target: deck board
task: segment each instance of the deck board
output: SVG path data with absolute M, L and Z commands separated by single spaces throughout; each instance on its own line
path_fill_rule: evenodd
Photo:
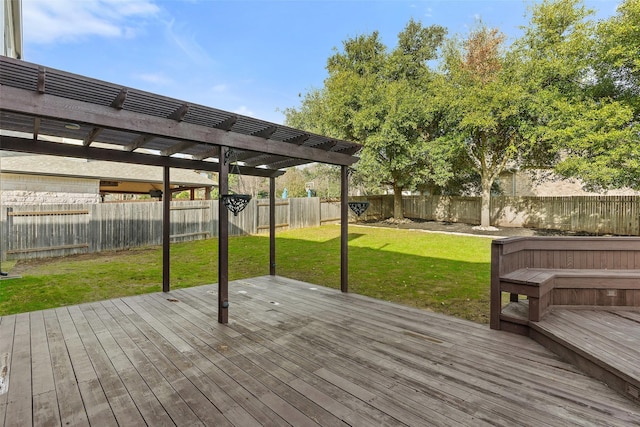
M 46 336 L 46 331 L 43 313 L 42 311 L 30 313 L 32 359 L 31 363 L 32 375 L 33 411 L 33 421 L 34 425 L 56 425 L 60 426 L 60 418 L 53 374 L 53 369 Z
M 577 353 L 599 365 L 604 366 L 636 387 L 640 388 L 640 311 L 612 310 L 559 309 L 553 311 L 541 322 L 536 327 L 540 330 L 552 334 Z
M 532 340 L 467 321 L 284 278 L 267 276 L 230 283 L 230 324 L 218 325 L 216 286 L 210 285 L 17 315 L 0 317 L 0 362 L 7 365 L 8 392 L 0 394 L 0 425 L 79 425 L 227 425 L 231 426 L 288 425 L 361 426 L 436 425 L 440 426 L 525 425 L 585 425 L 628 426 L 640 424 L 640 406 L 584 374 Z M 594 333 L 603 333 L 596 324 L 606 318 L 593 320 Z

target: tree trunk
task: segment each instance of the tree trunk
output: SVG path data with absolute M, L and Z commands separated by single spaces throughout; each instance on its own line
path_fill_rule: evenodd
M 492 180 L 486 177 L 482 177 L 481 180 L 481 227 L 491 227 L 490 218 L 490 208 L 491 194 Z
M 394 197 L 394 219 L 399 220 L 404 219 L 403 211 L 402 192 L 402 188 L 395 184 L 393 185 Z

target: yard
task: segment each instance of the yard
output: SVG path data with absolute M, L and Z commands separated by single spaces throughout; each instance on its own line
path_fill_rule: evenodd
M 490 238 L 425 233 L 417 231 L 351 226 L 349 236 L 349 280 L 351 292 L 460 317 L 482 323 L 488 323 L 490 275 Z M 161 289 L 161 247 L 85 255 L 54 259 L 18 262 L 8 271 L 23 278 L 0 281 L 0 315 L 24 312 L 157 291 Z M 283 276 L 339 289 L 340 273 L 340 228 L 337 224 L 319 227 L 277 232 L 277 273 Z M 171 287 L 175 289 L 217 282 L 217 239 L 171 244 Z M 229 248 L 229 280 L 268 275 L 269 255 L 269 236 L 231 237 Z

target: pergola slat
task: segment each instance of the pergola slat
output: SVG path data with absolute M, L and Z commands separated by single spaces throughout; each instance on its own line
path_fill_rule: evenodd
M 4 86 L 0 87 L 0 102 L 3 110 L 58 120 L 62 122 L 85 124 L 107 128 L 126 130 L 132 133 L 166 137 L 181 140 L 188 140 L 211 145 L 222 145 L 243 150 L 248 150 L 297 158 L 311 162 L 319 162 L 340 165 L 350 165 L 356 162 L 357 158 L 334 152 L 258 137 L 250 135 L 227 131 L 190 124 L 183 121 L 177 124 L 173 120 L 135 113 L 78 101 L 70 100 L 50 95 Z M 2 123 L 5 128 L 10 123 Z M 321 143 L 327 143 L 326 137 Z

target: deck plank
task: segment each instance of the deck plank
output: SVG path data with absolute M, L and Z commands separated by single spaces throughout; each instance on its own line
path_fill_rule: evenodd
M 20 378 L 20 381 L 13 381 L 8 390 L 8 404 L 5 417 L 7 425 L 17 425 L 24 423 L 27 425 L 32 424 L 33 419 L 31 398 L 32 394 L 31 352 L 30 325 L 29 313 L 22 313 L 16 316 L 16 322 L 13 339 L 13 354 L 11 360 L 11 365 L 9 369 L 13 378 Z
M 60 415 L 60 421 L 62 425 L 89 425 L 87 414 L 82 399 L 80 390 L 78 386 L 67 346 L 64 339 L 61 327 L 56 314 L 56 310 L 45 310 L 43 314 L 47 336 L 56 391 Z
M 286 374 L 273 366 L 269 366 L 268 373 L 266 368 L 270 363 L 268 359 L 263 358 L 258 361 L 252 361 L 252 350 L 230 341 L 225 347 L 224 352 L 226 359 L 261 384 L 265 398 L 265 403 L 269 402 L 275 405 L 272 410 L 295 425 L 301 422 L 309 423 L 309 419 L 316 420 L 324 425 L 341 425 L 340 420 L 322 408 L 307 400 L 281 381 Z M 200 339 L 204 342 L 213 339 L 206 332 L 198 328 L 197 318 L 190 322 L 188 318 L 181 315 L 182 319 L 176 319 L 173 326 L 182 328 L 179 335 L 193 339 Z M 166 310 L 177 306 L 174 304 L 167 304 L 165 299 Z M 146 307 L 163 311 L 154 304 Z
M 191 347 L 183 340 L 178 338 L 163 325 L 160 319 L 155 319 L 147 313 L 138 305 L 134 303 L 137 298 L 129 298 L 126 303 L 116 301 L 118 307 L 126 306 L 125 313 L 130 322 L 129 331 L 138 335 L 134 340 L 150 360 L 157 366 L 164 367 L 163 372 L 167 377 L 180 396 L 205 425 L 231 425 L 212 401 L 212 397 L 207 396 L 196 386 L 202 379 L 203 373 L 195 368 L 190 361 L 182 356 L 191 351 Z M 133 332 L 132 327 L 138 328 L 139 332 Z
M 178 421 L 190 425 L 203 425 L 201 420 L 197 416 L 189 407 L 179 393 L 162 374 L 158 366 L 154 365 L 139 347 L 134 342 L 122 327 L 122 323 L 129 321 L 118 311 L 113 309 L 113 305 L 108 301 L 99 306 L 92 306 L 96 313 L 111 333 L 133 365 L 155 395 L 174 422 Z
M 0 421 L 5 424 L 6 413 L 8 398 L 8 392 L 12 373 L 10 369 L 12 357 L 15 328 L 16 316 L 6 316 L 0 317 Z
M 70 311 L 78 310 L 77 306 L 66 309 L 60 309 L 56 310 L 57 317 L 60 324 L 78 386 L 90 424 L 94 425 L 109 426 L 117 426 L 117 422 L 109 404 L 108 400 L 85 348 L 81 340 L 71 316 Z
M 620 373 L 623 377 L 637 386 L 640 382 L 640 331 L 639 324 L 627 315 L 634 313 L 629 311 L 611 312 L 604 310 L 561 309 L 555 310 L 540 323 L 539 328 L 552 333 L 580 354 L 597 363 L 601 361 Z
M 34 425 L 60 426 L 61 424 L 57 398 L 55 391 L 55 384 L 48 343 L 46 337 L 46 330 L 42 311 L 30 313 L 32 358 L 31 365 L 32 372 L 33 414 L 33 421 Z
M 417 425 L 462 426 L 567 425 L 634 426 L 640 424 L 640 406 L 591 378 L 528 338 L 492 330 L 488 326 L 284 278 L 264 276 L 230 283 L 230 324 L 217 324 L 217 286 L 209 285 L 12 316 L 0 317 L 0 353 L 8 362 L 9 393 L 0 394 L 0 425 L 10 425 L 28 405 L 33 425 L 203 425 L 256 426 L 263 425 L 384 426 Z M 599 313 L 601 317 L 569 321 L 574 331 L 580 322 L 590 325 L 598 345 L 604 338 L 611 313 Z M 613 336 L 623 343 L 621 350 L 626 356 L 635 346 L 626 329 Z M 17 405 L 11 397 L 25 394 L 27 389 L 33 398 Z M 634 323 L 634 311 L 624 318 Z M 27 347 L 31 357 L 23 361 Z
M 68 312 L 74 324 L 82 344 L 86 350 L 89 361 L 95 371 L 96 377 L 113 411 L 113 415 L 119 425 L 135 425 L 144 423 L 144 420 L 128 391 L 123 381 L 112 364 L 110 359 L 102 347 L 95 333 L 87 321 L 82 312 L 80 306 L 70 308 Z M 94 383 L 90 377 L 85 382 L 89 384 Z

